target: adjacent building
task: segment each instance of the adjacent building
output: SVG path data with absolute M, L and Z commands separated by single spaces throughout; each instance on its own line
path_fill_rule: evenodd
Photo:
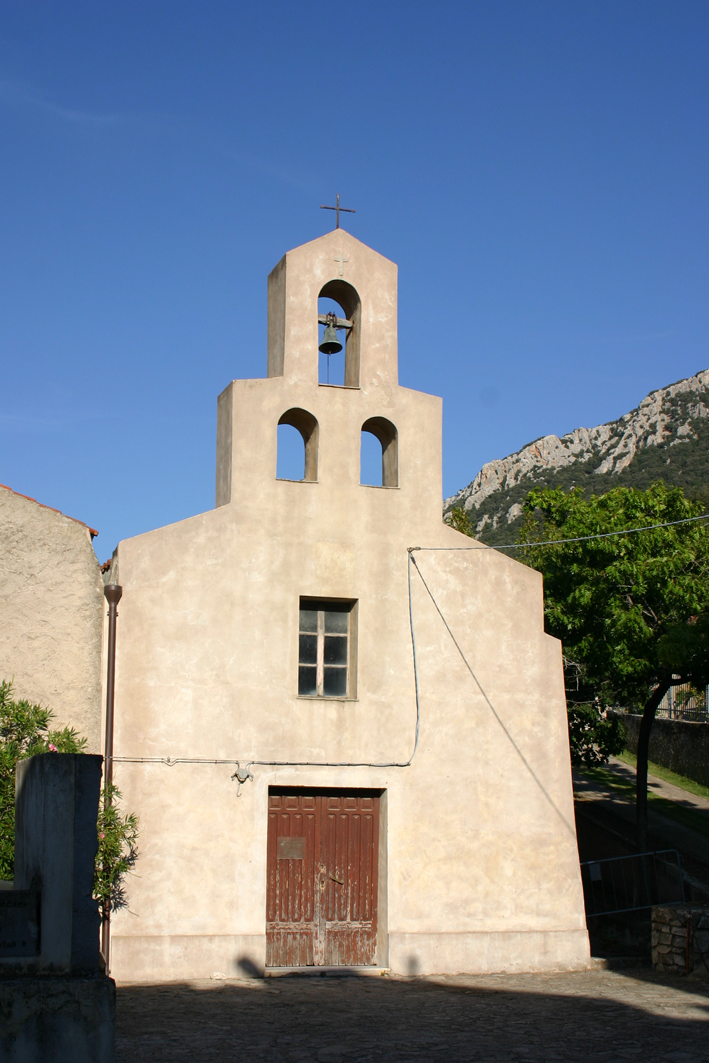
M 51 728 L 73 727 L 87 739 L 87 752 L 100 753 L 101 723 L 101 674 L 103 587 L 100 569 L 92 544 L 97 530 L 0 484 L 0 679 L 14 680 L 15 696 L 39 704 L 55 713 Z

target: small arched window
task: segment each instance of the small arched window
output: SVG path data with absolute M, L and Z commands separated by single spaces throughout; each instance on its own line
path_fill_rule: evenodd
M 321 352 L 319 356 L 319 383 L 349 387 L 359 387 L 360 370 L 360 335 L 361 305 L 358 293 L 353 286 L 343 280 L 332 280 L 323 287 L 318 296 L 319 342 L 322 341 L 328 314 L 344 324 L 336 328 L 337 336 L 344 349 L 340 353 L 329 355 Z
M 309 412 L 299 408 L 293 408 L 286 411 L 280 418 L 278 424 L 277 478 L 282 479 L 308 481 L 312 482 L 317 481 L 318 439 L 318 422 Z
M 368 485 L 386 487 L 398 487 L 398 435 L 396 427 L 384 417 L 373 417 L 364 422 L 362 429 L 360 483 Z

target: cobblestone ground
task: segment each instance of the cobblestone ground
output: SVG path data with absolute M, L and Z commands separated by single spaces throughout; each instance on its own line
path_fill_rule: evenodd
M 249 982 L 195 982 L 187 984 L 125 985 L 118 989 L 116 1063 L 207 1063 L 213 1061 L 276 1061 L 286 1063 L 406 1063 L 413 1060 L 519 1063 L 637 1060 L 647 1063 L 671 1061 L 709 1062 L 709 984 L 657 976 L 647 971 L 594 971 L 563 974 L 474 976 L 429 979 L 365 978 L 283 978 Z

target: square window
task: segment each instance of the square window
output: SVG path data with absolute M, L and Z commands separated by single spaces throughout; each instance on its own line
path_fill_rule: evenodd
M 356 602 L 348 601 L 338 602 L 314 599 L 300 599 L 298 696 L 333 698 L 354 698 L 354 686 L 355 670 L 354 666 Z

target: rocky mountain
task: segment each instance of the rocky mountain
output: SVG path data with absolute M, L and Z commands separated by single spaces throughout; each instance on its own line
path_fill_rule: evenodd
M 658 480 L 683 487 L 688 496 L 709 498 L 709 369 L 651 393 L 636 408 L 619 419 L 591 429 L 579 428 L 561 437 L 547 435 L 525 446 L 517 453 L 485 464 L 471 483 L 444 501 L 444 515 L 457 507 L 464 509 L 475 527 L 476 537 L 489 544 L 516 541 L 523 502 L 529 490 L 536 486 L 562 487 L 581 486 L 590 494 L 599 494 L 619 485 L 643 488 Z

